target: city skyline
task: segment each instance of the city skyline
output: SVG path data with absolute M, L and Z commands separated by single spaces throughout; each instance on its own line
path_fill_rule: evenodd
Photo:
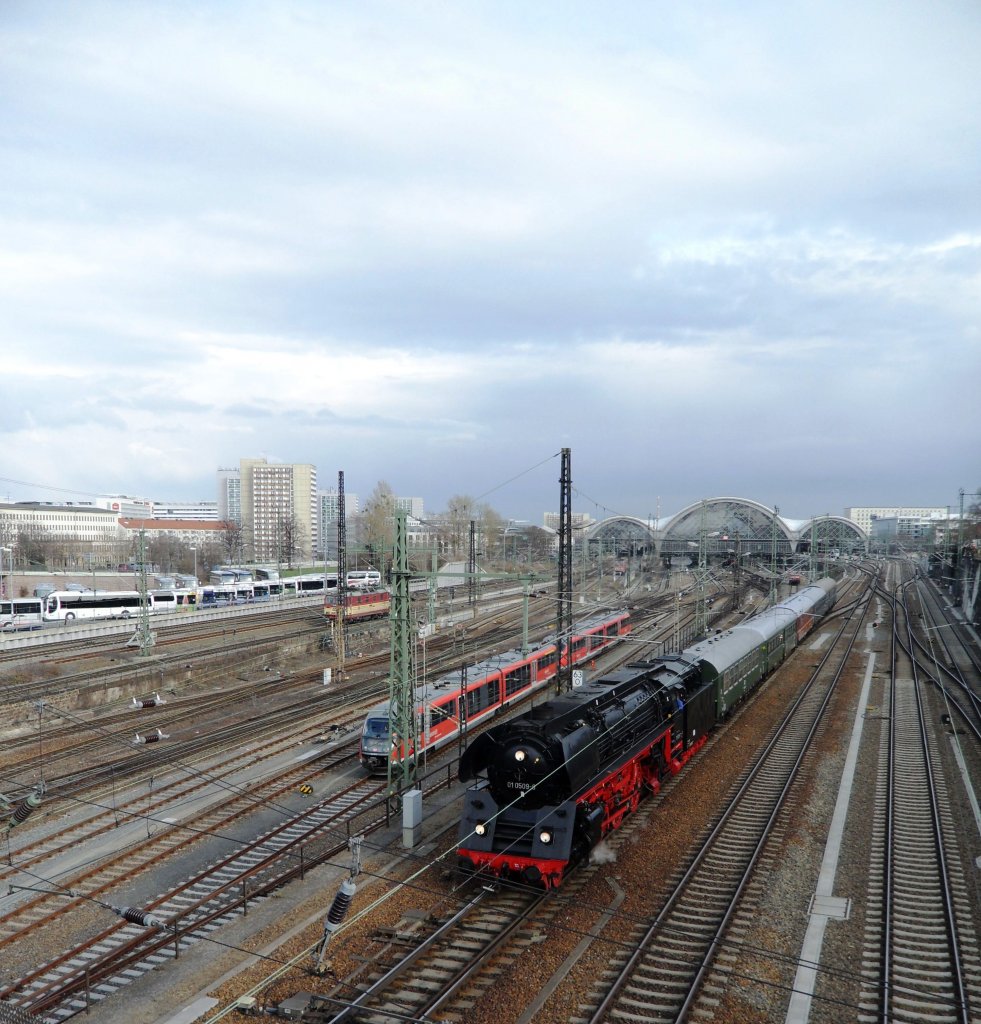
M 744 495 L 803 519 L 855 505 L 948 505 L 978 486 L 981 415 L 969 382 L 981 379 L 981 110 L 981 14 L 972 3 L 772 5 L 621 3 L 610 9 L 577 4 L 321 5 L 302 0 L 243 5 L 55 4 L 8 4 L 0 27 L 5 73 L 0 239 L 0 500 L 126 492 L 172 500 L 212 495 L 215 470 L 244 456 L 315 465 L 324 480 L 343 470 L 350 489 L 367 497 L 380 480 L 438 510 L 459 494 L 531 522 L 557 506 L 560 449 L 572 450 L 573 505 L 592 516 L 669 514 L 709 496 Z

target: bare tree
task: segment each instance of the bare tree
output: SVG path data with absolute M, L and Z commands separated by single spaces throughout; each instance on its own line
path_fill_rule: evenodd
M 242 526 L 233 522 L 226 522 L 222 531 L 221 549 L 222 560 L 230 564 L 241 559 L 244 539 Z
M 529 555 L 532 560 L 539 561 L 544 561 L 550 558 L 555 548 L 555 539 L 554 535 L 539 527 L 528 527 L 526 534 L 529 540 Z
M 395 495 L 389 484 L 380 480 L 366 502 L 364 511 L 361 517 L 362 533 L 362 540 L 376 562 L 382 562 L 394 546 L 394 525 Z M 379 563 L 376 568 L 384 569 Z
M 182 562 L 184 546 L 177 537 L 166 534 L 159 534 L 149 540 L 147 547 L 147 560 L 152 564 L 159 566 L 161 571 L 169 573 L 178 569 Z
M 476 507 L 474 499 L 468 495 L 455 495 L 449 499 L 446 512 L 442 516 L 443 525 L 440 531 L 440 545 L 447 555 L 459 558 L 467 554 L 469 547 L 469 538 L 470 522 L 476 518 Z
M 295 514 L 284 513 L 277 523 L 279 538 L 278 546 L 281 560 L 285 560 L 289 568 L 293 566 L 295 558 L 300 551 L 299 543 L 301 528 L 298 518 Z
M 482 539 L 481 544 L 485 557 L 503 557 L 504 533 L 507 522 L 495 509 L 488 505 L 484 504 L 479 506 L 478 517 Z

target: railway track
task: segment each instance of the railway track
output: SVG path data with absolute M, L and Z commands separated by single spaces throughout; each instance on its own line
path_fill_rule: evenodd
M 581 1020 L 596 1024 L 610 1021 L 677 1022 L 696 1011 L 712 1013 L 715 986 L 706 984 L 738 921 L 737 914 L 752 914 L 754 907 L 754 873 L 764 859 L 768 842 L 784 828 L 782 817 L 793 804 L 793 785 L 800 772 L 861 625 L 863 606 L 853 608 L 801 694 L 791 707 L 779 729 L 738 783 L 735 793 L 653 919 L 637 928 L 629 945 L 635 952 L 615 957 L 611 969 L 612 978 L 598 986 Z
M 72 1012 L 76 1012 L 87 1003 L 102 997 L 95 990 L 98 984 L 96 977 L 102 978 L 113 955 L 111 950 L 101 950 L 93 961 L 87 961 L 80 967 L 73 966 L 69 972 L 74 979 L 75 990 L 66 994 L 65 999 L 60 1002 L 55 1001 L 50 1005 L 69 1006 Z M 90 904 L 94 901 L 104 906 L 112 906 L 107 901 L 113 898 L 111 894 L 113 889 L 119 883 L 107 876 L 106 880 L 96 882 L 94 875 L 92 883 L 85 881 L 79 885 L 79 890 L 84 889 L 86 902 Z M 164 957 L 168 960 L 173 959 L 184 947 L 185 936 L 191 931 L 181 924 L 171 929 L 173 933 L 162 940 L 162 945 L 151 955 Z M 118 952 L 116 959 L 121 958 L 125 963 L 119 969 L 125 973 L 131 969 L 139 973 L 141 969 L 134 966 L 135 961 L 131 962 L 127 958 L 136 953 L 136 947 L 131 947 L 129 943 L 137 938 L 129 935 L 123 939 L 116 948 Z M 49 1005 L 45 1001 L 51 993 L 45 988 L 44 992 L 33 990 L 27 1001 L 31 1005 L 33 1013 L 33 1006 Z M 500 625 L 489 624 L 480 630 L 486 629 L 488 636 L 499 638 L 505 634 L 494 631 L 501 629 Z M 256 895 L 256 891 L 250 881 L 243 905 L 243 910 Z M 450 647 L 449 659 L 459 658 L 459 650 L 453 647 L 454 642 L 452 638 L 446 637 Z M 300 778 L 300 773 L 282 783 L 288 788 L 297 784 Z M 155 914 L 154 907 L 158 904 L 154 903 L 141 905 L 140 911 Z M 140 921 L 129 921 L 124 927 L 140 929 Z M 472 639 L 479 632 L 468 625 L 468 637 Z M 623 658 L 636 657 L 636 649 L 630 652 L 622 652 Z M 70 958 L 66 962 L 61 956 L 51 963 L 73 963 Z M 213 919 L 217 921 L 228 920 L 228 915 L 224 916 L 220 913 Z M 73 842 L 66 835 L 64 843 Z M 213 831 L 212 826 L 208 825 L 205 830 Z M 143 869 L 131 867 L 130 872 Z M 233 738 L 225 736 L 226 742 Z M 61 1016 L 51 1019 L 65 1019 Z M 335 847 L 335 852 L 343 847 Z M 223 883 L 227 891 L 229 885 Z M 166 851 L 160 856 L 167 856 Z M 80 978 L 88 979 L 80 982 Z M 235 914 L 234 910 L 227 913 Z M 5 997 L 0 993 L 0 999 Z M 58 1010 L 59 1015 L 64 1011 Z M 45 982 L 42 988 L 49 983 Z
M 259 804 L 269 805 L 278 795 L 317 773 L 354 757 L 355 749 L 353 742 L 316 767 L 308 762 L 261 785 L 251 783 L 248 793 L 237 792 L 231 784 L 223 795 L 222 808 L 195 816 L 192 828 L 172 827 L 129 846 L 117 856 L 55 886 L 56 895 L 46 898 L 37 895 L 28 905 L 4 917 L 0 945 L 9 948 L 84 902 L 106 904 L 123 880 L 130 884 L 136 876 L 185 849 L 201 836 L 225 832 L 230 821 L 247 814 Z M 16 865 L 10 865 L 13 876 L 34 873 L 34 869 L 69 845 L 80 843 L 84 836 L 107 832 L 121 816 L 139 823 L 145 817 L 149 829 L 149 814 L 141 808 L 139 795 L 127 806 L 115 804 L 77 830 L 40 840 L 34 849 L 18 848 Z M 99 934 L 96 966 L 90 964 L 91 956 L 82 949 L 56 958 L 57 972 L 64 973 L 63 964 L 72 964 L 68 996 L 78 991 L 79 977 L 76 967 L 86 976 L 85 1001 L 93 999 L 93 974 L 104 975 L 117 944 L 107 947 L 105 935 Z M 16 1002 L 21 997 L 34 1009 L 37 998 L 47 1007 L 55 997 L 54 979 L 47 977 L 42 982 L 30 974 L 0 993 L 0 998 Z M 157 826 L 167 819 L 167 806 L 195 799 L 200 787 L 186 782 L 175 786 L 153 815 Z M 264 724 L 270 726 L 288 724 L 295 718 L 295 708 L 286 708 Z M 127 932 L 117 946 L 128 970 L 132 968 L 130 936 Z M 233 778 L 241 761 L 233 758 L 221 769 L 222 780 Z M 255 723 L 248 720 L 239 724 L 244 736 L 254 733 Z M 235 747 L 235 729 L 226 730 L 221 741 Z M 350 698 L 338 696 L 342 710 L 350 714 Z M 486 630 L 490 638 L 500 638 L 500 624 Z M 378 698 L 359 687 L 360 698 L 369 702 Z M 251 769 L 260 755 L 253 751 L 247 759 Z M 287 743 L 296 746 L 295 721 Z M 373 793 L 381 792 L 378 782 L 369 784 Z M 70 1009 L 77 1010 L 80 1002 L 68 1000 Z M 214 781 L 214 770 L 207 775 Z
M 519 933 L 526 928 L 546 898 L 540 893 L 481 889 L 443 921 L 427 917 L 413 932 L 399 931 L 397 943 L 388 941 L 380 951 L 368 977 L 349 980 L 321 1000 L 333 1024 L 356 1020 L 364 1024 L 389 1024 L 394 1019 L 434 1019 L 437 1014 L 453 1020 L 484 996 L 494 981 L 485 969 L 489 960 L 506 954 L 506 946 L 519 940 Z
M 328 1021 L 336 1019 L 392 1020 L 401 1013 L 417 1020 L 426 1014 L 433 1014 L 433 1019 L 450 1020 L 479 1020 L 512 1019 L 521 1024 L 528 1024 L 537 1019 L 538 1009 L 544 1005 L 540 1000 L 548 998 L 547 990 L 537 996 L 532 992 L 514 992 L 515 1000 L 510 1003 L 501 1003 L 499 979 L 510 975 L 512 986 L 538 962 L 537 950 L 544 952 L 545 947 L 535 945 L 539 940 L 544 941 L 548 933 L 547 912 L 541 908 L 523 919 L 523 923 L 512 931 L 510 937 L 502 940 L 487 953 L 474 952 L 470 958 L 477 962 L 476 969 L 472 968 L 467 980 L 450 993 L 449 986 L 455 984 L 448 967 L 446 976 L 434 980 L 434 974 L 422 968 L 423 960 L 418 958 L 415 968 L 409 964 L 403 968 L 397 968 L 396 948 L 412 942 L 413 949 L 432 933 L 436 925 L 430 920 L 422 922 L 420 917 L 408 917 L 394 929 L 379 929 L 376 947 L 370 955 L 385 947 L 385 939 L 391 940 L 391 959 L 386 961 L 385 974 L 393 972 L 384 995 L 379 991 L 377 1000 L 359 1009 L 357 1018 L 352 1016 L 355 1012 L 345 1007 L 380 979 L 382 972 L 376 972 L 375 977 L 368 977 L 363 970 L 357 975 L 351 974 L 344 976 L 344 985 L 324 993 L 318 1010 L 322 1016 L 312 1016 L 304 1019 Z M 754 852 L 739 848 L 738 840 L 732 844 L 730 861 L 738 861 L 741 857 L 744 864 L 751 864 L 755 856 L 756 872 L 750 872 L 737 900 L 730 900 L 720 912 L 725 915 L 731 910 L 729 930 L 717 936 L 713 928 L 705 928 L 701 912 L 697 912 L 694 922 L 678 917 L 670 927 L 663 931 L 653 958 L 663 962 L 667 951 L 679 952 L 682 942 L 703 931 L 703 944 L 709 951 L 708 969 L 702 973 L 701 981 L 697 979 L 698 968 L 687 962 L 690 958 L 701 963 L 705 953 L 687 951 L 674 957 L 691 975 L 693 982 L 687 989 L 687 995 L 676 996 L 674 1012 L 670 1008 L 664 1017 L 654 1019 L 693 1019 L 697 1016 L 720 1016 L 724 1019 L 783 1019 L 782 1012 L 779 1017 L 763 1014 L 747 1017 L 736 1014 L 730 1018 L 725 1015 L 732 1012 L 732 1004 L 725 1004 L 727 987 L 744 989 L 746 983 L 752 989 L 754 980 L 783 991 L 792 986 L 774 983 L 772 976 L 765 974 L 759 978 L 742 973 L 734 965 L 744 937 L 752 933 L 753 928 L 760 925 L 765 929 L 765 922 L 760 922 L 761 907 L 768 906 L 769 878 L 777 873 L 775 860 L 796 846 L 794 832 L 805 815 L 802 804 L 796 803 L 799 798 L 798 789 L 808 789 L 813 783 L 813 776 L 821 773 L 822 760 L 835 745 L 826 738 L 818 743 L 809 744 L 805 741 L 800 744 L 801 750 L 807 749 L 807 755 L 800 765 L 799 772 L 806 777 L 798 785 L 790 785 L 787 778 L 774 780 L 771 785 L 771 795 L 782 787 L 789 787 L 781 810 L 775 810 L 779 802 L 779 796 L 771 796 L 772 810 L 769 816 L 773 821 L 769 839 L 761 851 Z M 825 1020 L 853 1019 L 886 1020 L 886 1012 L 875 1005 L 877 987 L 875 979 L 879 964 L 871 962 L 863 967 L 866 975 L 864 980 L 858 977 L 860 958 L 856 955 L 848 963 L 855 965 L 851 977 L 844 970 L 836 975 L 833 965 L 826 975 L 829 985 L 852 983 L 856 990 L 862 985 L 863 999 L 868 998 L 868 1006 L 858 1006 L 858 999 L 836 1003 L 832 997 L 825 1005 Z M 614 1006 L 600 1018 L 590 1017 L 609 988 L 610 979 L 606 978 L 596 989 L 588 1010 L 583 1008 L 580 1017 L 571 1012 L 562 1016 L 563 1020 L 601 1019 L 606 1020 L 647 1020 L 648 1004 L 661 998 L 663 992 L 652 994 L 646 978 L 643 983 L 628 982 L 634 988 L 627 995 L 627 1006 L 624 1011 Z M 795 946 L 795 939 L 791 936 L 790 949 L 783 948 L 779 951 L 762 949 L 757 934 L 755 940 L 756 953 L 747 953 L 742 949 L 742 955 L 757 955 L 761 958 L 768 958 L 771 966 L 778 956 L 783 958 L 785 978 L 788 970 L 791 979 L 799 945 Z M 639 934 L 622 939 L 611 936 L 596 952 L 592 959 L 601 959 L 604 964 L 609 960 L 608 950 L 631 946 L 638 941 Z M 578 873 L 568 880 L 571 884 L 563 887 L 561 894 L 550 902 L 553 907 L 568 909 L 570 913 L 577 902 L 574 884 L 578 879 Z M 878 701 L 878 693 L 870 699 L 866 714 L 866 737 L 872 736 L 880 705 L 884 711 L 888 711 L 888 701 Z M 702 887 L 701 898 L 709 900 L 715 897 L 721 878 L 720 859 Z M 972 961 L 973 951 L 968 948 L 966 960 L 962 949 L 962 963 L 966 964 L 964 971 L 965 982 L 969 997 L 978 975 Z M 955 877 L 952 891 L 956 915 L 967 921 L 966 928 L 970 937 L 971 909 L 958 905 L 962 895 Z M 931 1010 L 926 1002 L 921 1002 L 921 1008 L 927 1007 L 927 1019 L 950 1020 L 958 1021 L 963 1018 L 945 1016 L 941 1007 L 943 1000 L 942 995 Z M 875 912 L 870 910 L 868 922 L 863 921 L 861 913 L 857 915 L 855 932 L 861 940 L 862 930 L 875 928 Z M 586 943 L 602 933 L 605 924 L 601 920 L 592 928 L 584 924 L 582 943 Z M 614 843 L 623 842 L 630 847 L 633 818 L 614 836 Z M 854 628 L 850 631 L 852 640 L 861 628 L 861 613 L 868 598 L 853 608 Z M 566 965 L 561 965 L 547 984 L 538 980 L 545 991 L 553 984 L 559 985 L 567 969 Z M 747 821 L 760 833 L 766 832 L 767 824 L 756 820 L 747 811 L 747 817 L 743 819 L 743 832 L 748 828 Z M 901 1000 L 909 998 L 912 991 L 894 980 L 885 987 L 891 987 Z M 921 965 L 932 966 L 922 956 L 922 952 L 905 950 L 898 955 L 905 960 L 913 956 L 918 957 Z M 883 628 L 873 633 L 870 622 L 865 623 L 865 637 L 871 646 L 873 634 L 883 641 Z M 447 910 L 437 915 L 442 925 L 456 914 L 459 907 L 450 908 L 447 899 Z M 849 718 L 854 709 L 849 710 L 848 700 L 843 697 L 835 713 Z M 900 818 L 915 818 L 915 807 L 903 805 L 897 813 Z M 621 929 L 625 932 L 629 925 L 629 919 L 622 919 L 610 928 L 618 933 Z M 909 762 L 906 767 L 898 769 L 896 775 L 903 777 L 918 769 Z M 902 867 L 902 873 L 914 875 L 925 870 L 910 862 L 912 867 Z M 655 837 L 648 833 L 642 840 L 639 836 L 632 840 L 638 846 L 653 842 Z M 793 905 L 799 909 L 807 906 L 807 881 L 803 885 L 804 902 L 795 901 Z M 675 878 L 681 878 L 694 863 L 689 857 Z M 863 850 L 863 840 L 861 836 L 852 837 L 855 844 L 852 853 Z M 819 679 L 816 686 L 829 689 L 834 685 L 829 679 Z M 838 653 L 825 657 L 826 672 L 832 668 L 831 659 L 838 657 Z M 850 939 L 843 923 L 837 939 Z M 909 904 L 913 909 L 912 923 L 917 912 L 921 915 L 925 912 L 922 905 L 916 911 L 915 904 Z M 745 726 L 737 727 L 735 720 L 728 731 L 736 731 L 741 735 Z M 877 941 L 872 931 L 868 931 L 870 947 L 875 947 Z M 871 824 L 871 816 L 864 822 L 857 822 L 857 832 L 861 832 L 864 824 Z M 594 893 L 591 912 L 598 913 L 598 901 Z M 561 934 L 563 929 L 560 923 L 550 934 Z M 812 710 L 812 720 L 817 721 L 821 713 Z M 822 648 L 816 641 L 810 648 L 816 652 Z M 690 996 L 689 1009 L 679 1009 Z M 569 957 L 570 963 L 580 954 L 575 950 Z M 616 959 L 626 961 L 627 953 L 618 954 Z M 314 986 L 301 981 L 298 987 L 309 988 Z M 495 1017 L 493 1009 L 500 1005 L 500 1013 Z M 773 994 L 772 999 L 779 1004 L 779 994 Z M 213 1020 L 223 1019 L 227 1014 L 218 1014 Z M 843 594 L 840 608 L 847 607 Z M 636 817 L 639 824 L 643 811 L 643 807 Z M 855 1008 L 853 1017 L 845 1007 Z M 788 764 L 793 758 L 789 753 L 786 758 Z M 841 994 L 833 991 L 824 996 Z M 949 843 L 953 837 L 948 833 L 947 838 Z M 430 882 L 430 888 L 436 888 L 435 883 Z M 975 1011 L 975 1004 L 971 1002 L 971 1010 Z M 588 916 L 584 907 L 583 919 Z M 880 622 L 884 616 L 876 614 Z M 931 895 L 929 899 L 931 906 L 934 901 Z M 895 1019 L 906 1019 L 900 1014 Z M 265 1006 L 273 1005 L 266 1000 Z M 913 785 L 911 790 L 916 791 L 917 787 Z M 802 894 L 796 891 L 795 898 Z M 806 778 L 808 774 L 812 777 L 810 781 Z M 738 881 L 732 884 L 738 888 Z M 847 637 L 843 634 L 843 644 Z M 583 991 L 577 987 L 576 993 Z M 338 1014 L 345 1015 L 337 1019 Z M 897 705 L 902 702 L 897 698 Z
M 246 912 L 250 902 L 262 899 L 304 872 L 345 850 L 350 834 L 367 835 L 386 824 L 387 808 L 381 784 L 367 778 L 327 797 L 313 809 L 293 817 L 184 882 L 146 902 L 140 909 L 115 907 L 90 895 L 86 897 L 119 914 L 120 921 L 0 989 L 0 1000 L 28 1011 L 40 1020 L 54 1022 L 68 1019 L 182 952 L 234 916 Z
M 102 888 L 134 871 L 138 854 L 144 864 L 159 859 L 153 850 L 162 843 L 169 850 L 184 846 L 268 802 L 274 802 L 282 794 L 308 781 L 311 775 L 350 763 L 357 756 L 356 722 L 339 731 L 337 742 L 324 750 L 309 749 L 298 765 L 269 779 L 243 787 L 241 780 L 244 771 L 254 774 L 257 766 L 296 750 L 296 735 L 281 736 L 243 748 L 213 766 L 169 766 L 159 773 L 152 786 L 122 791 L 110 804 L 94 799 L 91 814 L 18 844 L 16 835 L 8 838 L 8 862 L 0 865 L 0 882 L 13 886 L 17 879 L 43 872 L 44 864 L 97 837 L 114 834 L 114 844 L 121 852 L 118 857 L 111 854 L 87 871 L 73 875 L 70 888 L 91 884 L 98 875 Z M 40 923 L 63 914 L 69 905 L 58 898 L 55 910 L 47 911 L 52 901 L 39 897 L 33 901 L 28 929 L 20 925 L 24 910 L 0 914 L 0 949 L 11 944 Z M 192 830 L 176 824 L 182 807 L 191 801 L 210 802 L 221 799 L 221 810 L 196 818 Z M 310 726 L 305 739 L 312 739 L 320 730 Z M 131 867 L 119 866 L 120 859 Z
M 862 1011 L 895 1022 L 945 1021 L 967 1024 L 981 1014 L 981 966 L 968 886 L 957 855 L 957 830 L 939 760 L 932 718 L 925 707 L 926 693 L 915 660 L 910 660 L 913 615 L 899 592 L 887 596 L 892 606 L 893 629 L 888 711 L 883 727 L 873 840 L 876 853 L 870 887 L 872 909 L 867 920 L 863 970 Z
M 76 796 L 99 784 L 122 785 L 136 775 L 154 770 L 160 757 L 156 749 L 133 747 L 133 734 L 162 728 L 171 739 L 167 756 L 173 759 L 199 756 L 213 747 L 232 742 L 245 728 L 269 730 L 293 713 L 301 723 L 309 718 L 311 704 L 328 712 L 339 700 L 354 700 L 360 708 L 383 697 L 386 691 L 385 679 L 371 673 L 388 669 L 388 651 L 362 657 L 343 682 L 323 691 L 321 668 L 291 674 L 265 673 L 215 692 L 189 693 L 175 697 L 173 689 L 162 689 L 168 703 L 135 713 L 130 701 L 117 700 L 93 707 L 82 714 L 72 713 L 59 702 L 39 701 L 35 709 L 37 727 L 5 745 L 2 767 L 7 780 L 24 777 L 20 787 L 6 780 L 3 787 L 9 799 L 20 800 L 30 792 L 40 770 L 43 774 L 49 799 Z M 468 648 L 475 652 L 483 645 L 508 646 L 517 642 L 509 616 L 499 613 L 475 622 L 468 632 Z M 449 631 L 431 643 L 427 658 L 431 672 L 437 673 L 459 664 L 460 655 L 456 637 Z M 56 774 L 60 764 L 71 764 L 71 770 Z M 315 700 L 311 702 L 310 686 L 317 686 Z M 261 709 L 261 718 L 257 726 L 256 715 Z M 291 690 L 299 695 L 289 699 Z

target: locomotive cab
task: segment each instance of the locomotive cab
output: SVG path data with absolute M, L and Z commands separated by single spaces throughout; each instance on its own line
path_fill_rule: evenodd
M 391 739 L 389 731 L 389 722 L 387 717 L 373 716 L 368 715 L 364 723 L 360 743 L 360 759 L 363 766 L 369 771 L 374 772 L 386 770 L 391 750 Z

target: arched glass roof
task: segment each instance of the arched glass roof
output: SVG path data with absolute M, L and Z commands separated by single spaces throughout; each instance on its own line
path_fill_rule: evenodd
M 586 539 L 591 547 L 597 547 L 606 552 L 625 551 L 630 554 L 637 554 L 654 550 L 654 534 L 647 522 L 639 518 L 620 516 L 616 516 L 596 524 L 587 531 Z
M 807 520 L 789 520 L 780 516 L 777 510 L 750 499 L 731 497 L 716 497 L 697 502 L 668 519 L 659 529 L 653 529 L 649 520 L 626 516 L 615 516 L 593 525 L 585 535 L 590 547 L 608 553 L 651 554 L 656 546 L 660 556 L 696 555 L 702 542 L 706 557 L 732 555 L 764 559 L 789 557 L 796 552 L 808 552 L 813 544 L 817 553 L 846 554 L 866 552 L 868 537 L 856 524 L 844 517 L 826 515 Z
M 868 548 L 868 537 L 858 525 L 844 517 L 826 515 L 816 517 L 802 524 L 798 532 L 799 550 L 811 550 L 812 545 L 817 553 L 837 553 L 843 555 L 853 553 L 865 553 Z
M 795 545 L 792 531 L 773 509 L 751 500 L 729 497 L 705 499 L 683 510 L 671 518 L 664 527 L 661 548 L 662 556 L 688 554 L 699 549 L 700 538 L 704 537 L 705 552 L 708 556 L 739 551 L 743 555 L 771 556 L 775 547 L 778 556 L 792 553 Z

